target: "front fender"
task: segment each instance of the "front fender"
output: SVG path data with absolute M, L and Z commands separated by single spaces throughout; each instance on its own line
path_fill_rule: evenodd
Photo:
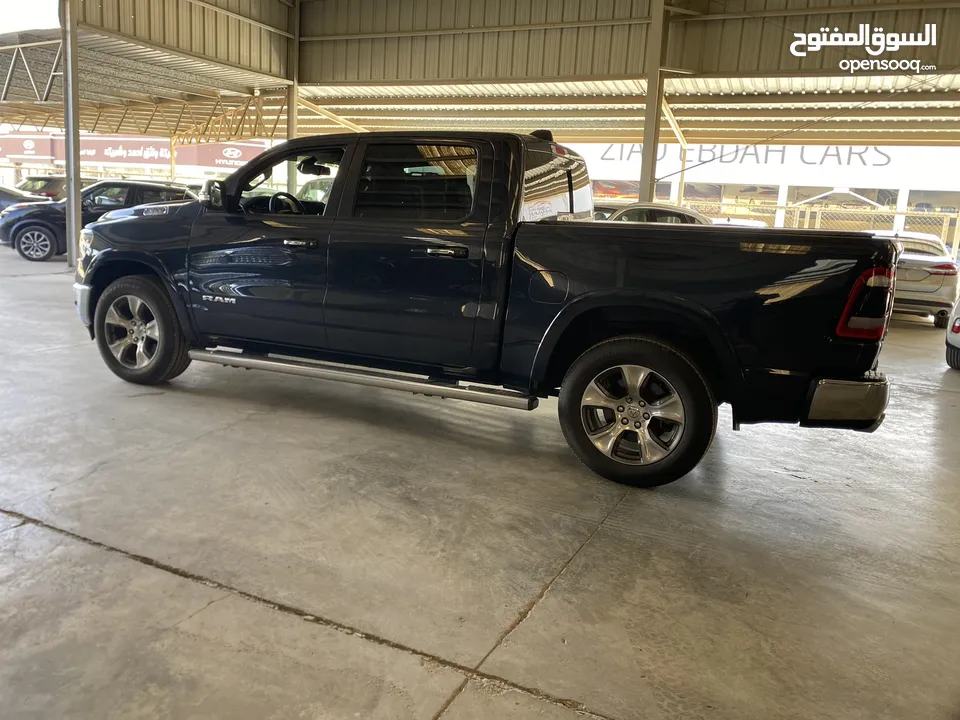
M 89 312 L 92 319 L 100 295 L 108 285 L 121 277 L 132 275 L 156 275 L 165 288 L 172 303 L 183 332 L 193 344 L 196 340 L 189 314 L 178 288 L 179 284 L 177 278 L 161 261 L 155 254 L 131 249 L 104 248 L 80 259 L 77 272 L 77 281 L 91 287 Z
M 648 311 L 651 317 L 662 318 L 666 316 L 696 330 L 711 350 L 733 392 L 738 395 L 744 382 L 742 369 L 730 341 L 714 315 L 702 305 L 689 300 L 664 293 L 635 290 L 616 289 L 583 294 L 565 306 L 553 319 L 540 342 L 535 355 L 531 375 L 531 387 L 537 387 L 546 377 L 551 357 L 565 331 L 579 316 L 596 309 L 626 307 Z

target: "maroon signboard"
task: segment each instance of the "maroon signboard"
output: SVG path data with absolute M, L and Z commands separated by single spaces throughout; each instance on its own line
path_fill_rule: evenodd
M 176 165 L 193 166 L 231 170 L 238 168 L 266 150 L 269 145 L 265 142 L 246 141 L 248 142 L 218 143 L 210 143 L 181 146 L 176 147 Z
M 0 159 L 15 163 L 27 163 L 50 164 L 54 160 L 52 148 L 51 136 L 42 134 L 0 134 Z
M 80 152 L 82 165 L 141 166 L 155 166 L 170 167 L 170 143 L 168 139 L 129 136 L 95 135 L 81 135 Z M 176 166 L 194 166 L 229 171 L 241 166 L 264 151 L 269 145 L 264 141 L 244 141 L 225 143 L 209 143 L 176 147 Z M 65 142 L 63 137 L 43 134 L 12 133 L 0 135 L 0 160 L 15 163 L 60 164 L 65 163 Z

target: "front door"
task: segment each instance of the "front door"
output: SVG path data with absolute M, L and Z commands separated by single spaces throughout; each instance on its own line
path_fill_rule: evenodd
M 232 339 L 295 347 L 322 348 L 327 346 L 322 305 L 327 283 L 327 244 L 340 191 L 335 187 L 325 203 L 299 190 L 318 176 L 335 178 L 348 150 L 346 145 L 324 145 L 302 148 L 302 143 L 288 153 L 268 153 L 260 163 L 255 163 L 237 181 L 235 194 L 227 199 L 225 211 L 203 210 L 192 228 L 188 262 L 190 301 L 196 327 L 201 334 L 228 343 Z M 296 177 L 295 183 L 286 181 L 287 172 Z
M 474 328 L 480 298 L 485 234 L 490 200 L 477 194 L 479 169 L 492 167 L 492 148 L 485 143 L 441 142 L 435 138 L 391 140 L 361 138 L 341 204 L 341 212 L 330 237 L 327 295 L 324 310 L 330 348 L 343 352 L 438 366 L 471 366 Z

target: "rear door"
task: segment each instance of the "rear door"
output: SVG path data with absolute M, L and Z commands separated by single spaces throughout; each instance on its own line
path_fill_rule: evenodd
M 490 198 L 476 192 L 477 187 L 490 187 L 477 182 L 478 172 L 493 165 L 493 148 L 488 142 L 408 138 L 361 138 L 330 242 L 327 294 L 324 309 L 330 347 L 343 352 L 442 366 L 471 366 L 475 322 L 479 305 Z

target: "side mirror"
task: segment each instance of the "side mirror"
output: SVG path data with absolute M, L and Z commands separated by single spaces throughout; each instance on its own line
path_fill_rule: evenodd
M 224 203 L 224 183 L 220 180 L 214 179 L 210 179 L 205 181 L 201 190 L 198 196 L 200 203 L 205 209 L 212 210 L 223 210 L 225 206 Z

